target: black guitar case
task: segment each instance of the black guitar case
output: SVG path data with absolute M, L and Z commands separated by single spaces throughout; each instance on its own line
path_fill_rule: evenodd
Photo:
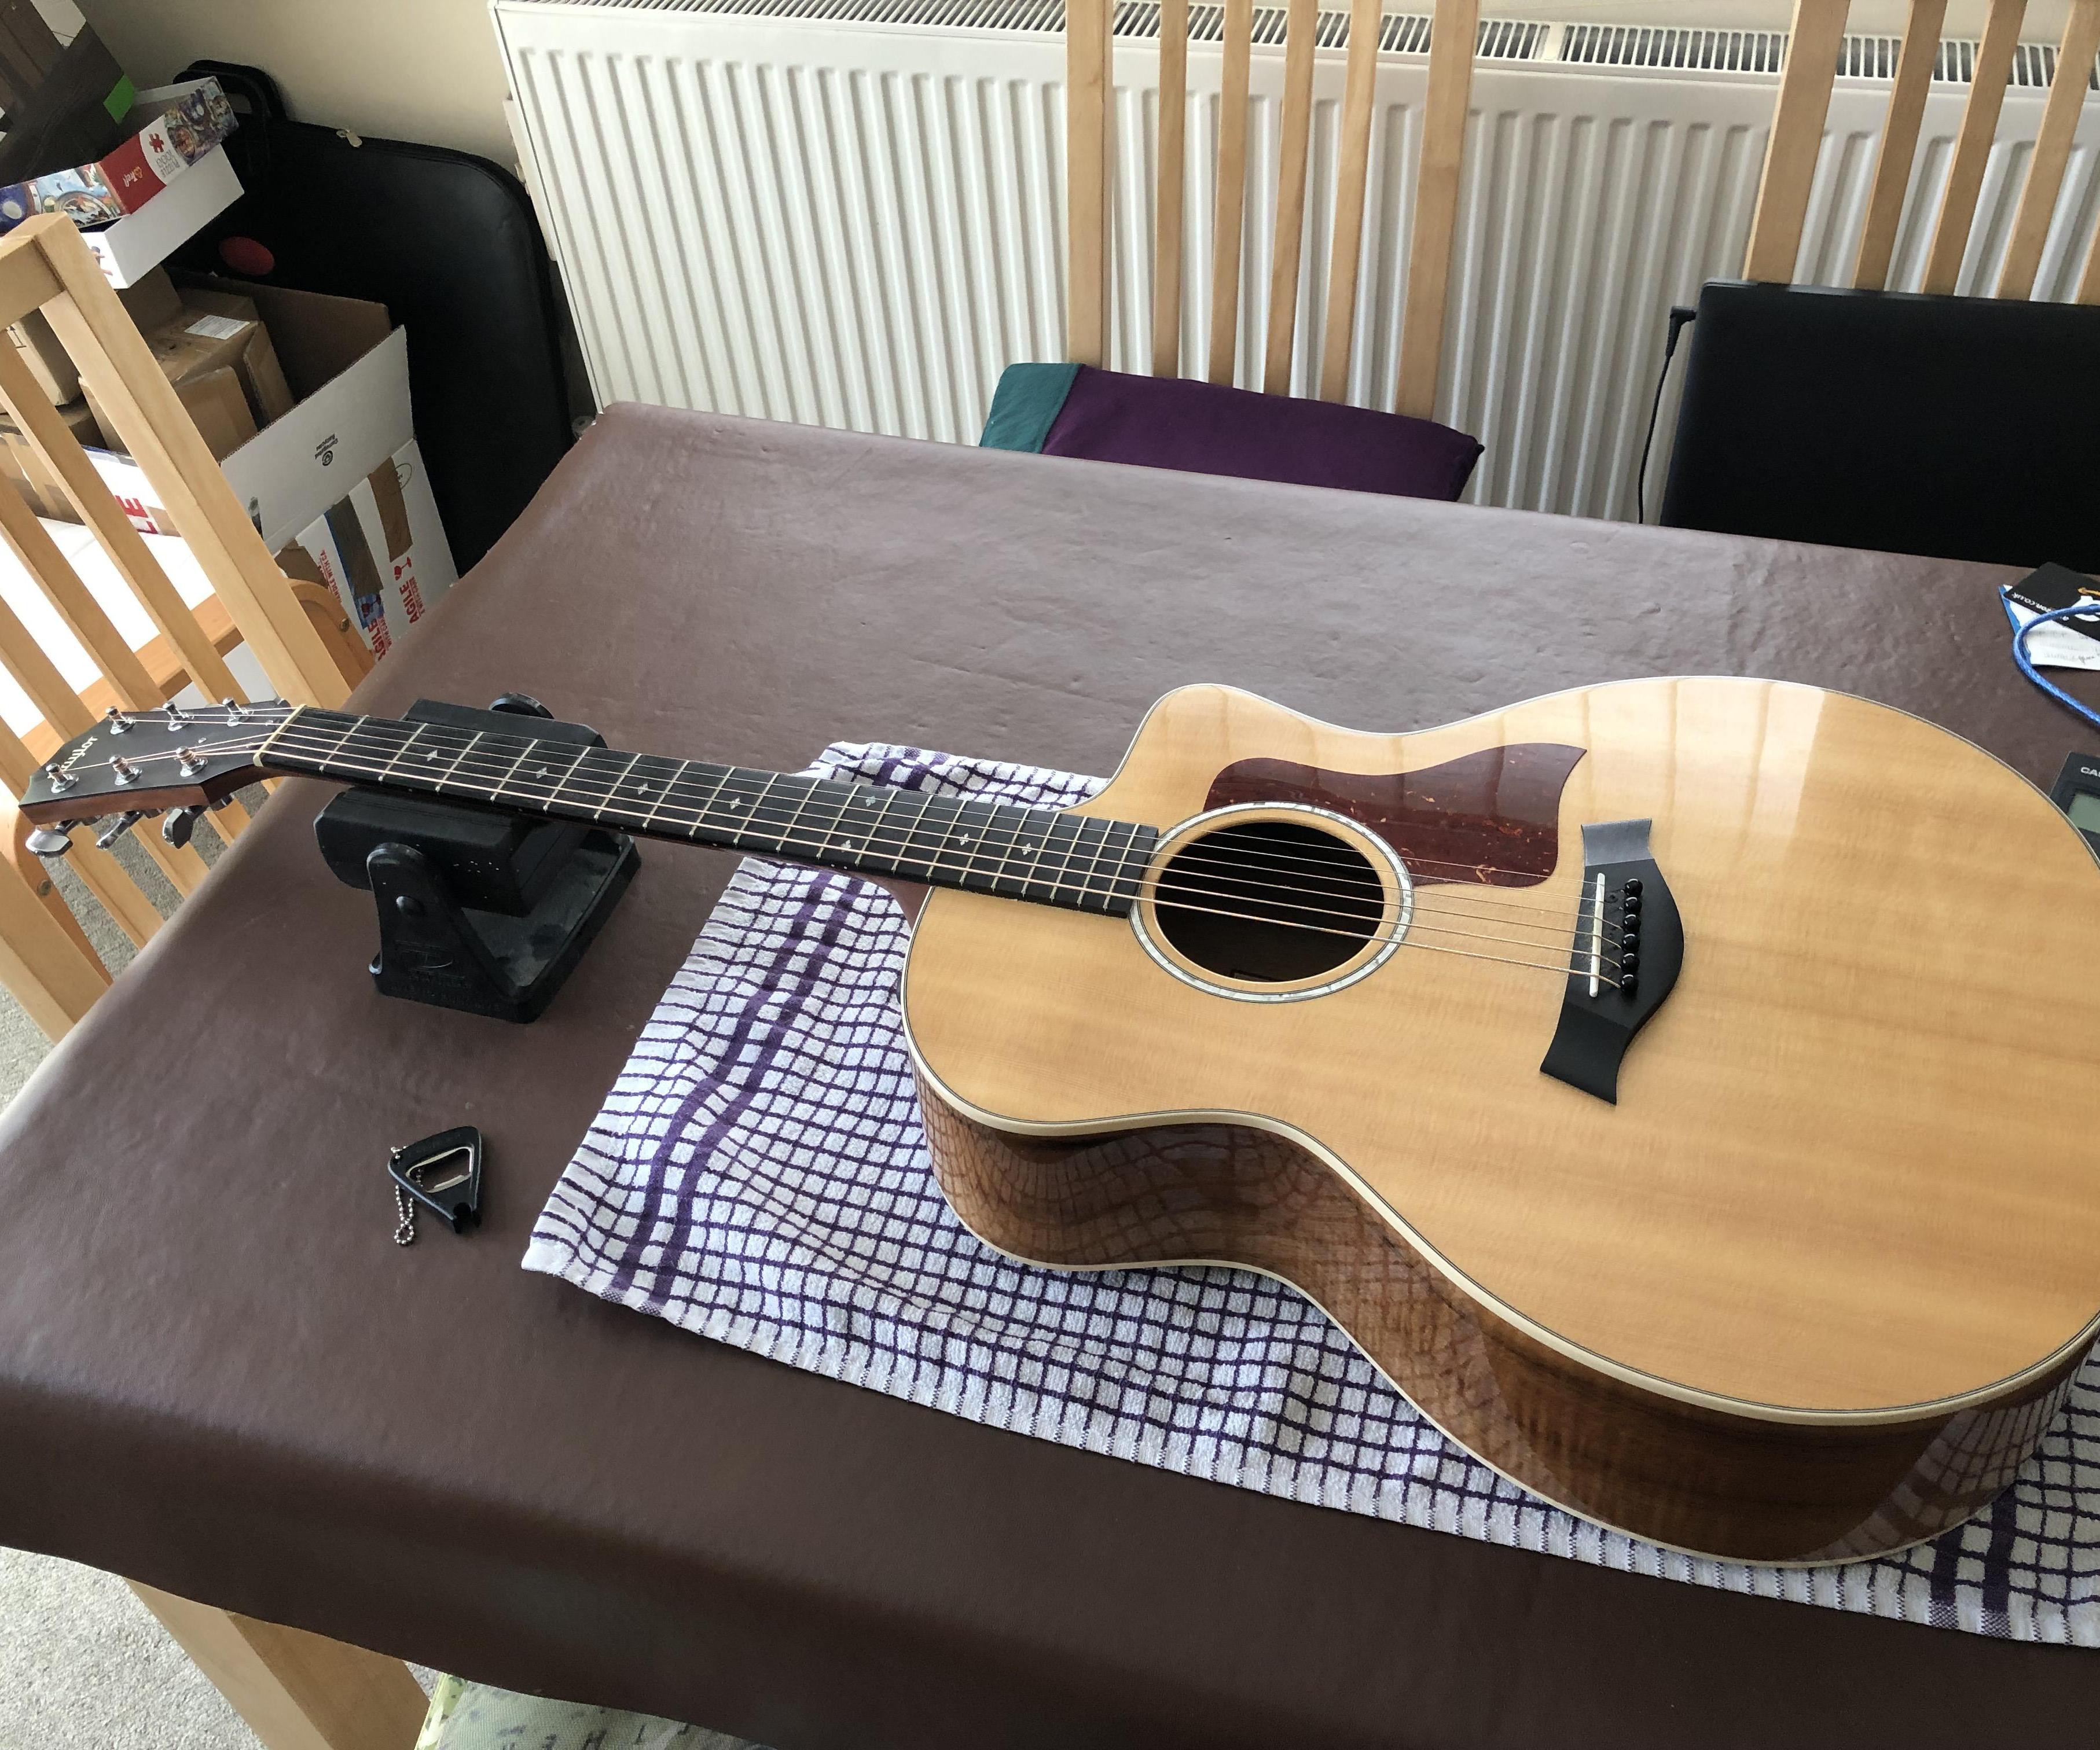
M 179 77 L 217 76 L 240 112 L 240 127 L 226 145 L 246 193 L 174 257 L 170 267 L 381 302 L 406 330 L 416 431 L 435 497 L 461 572 L 479 559 L 523 509 L 571 441 L 571 417 L 560 348 L 558 297 L 530 199 L 517 179 L 490 161 L 453 150 L 367 137 L 289 120 L 274 81 L 256 68 L 200 60 Z

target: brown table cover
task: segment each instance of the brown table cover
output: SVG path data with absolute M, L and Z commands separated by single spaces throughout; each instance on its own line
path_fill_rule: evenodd
M 985 1746 L 1802 1747 L 2089 1742 L 2100 1652 L 2019 1644 L 1674 1585 L 1270 1498 L 995 1430 L 722 1348 L 518 1268 L 532 1220 L 732 866 L 726 855 L 652 845 L 630 895 L 545 1020 L 525 1029 L 378 998 L 370 988 L 371 901 L 327 875 L 307 826 L 326 791 L 294 782 L 0 1120 L 0 1539 L 500 1684 L 690 1719 L 793 1750 L 982 1750 Z M 2083 730 L 2015 675 L 1989 568 L 951 447 L 624 407 L 607 413 L 502 542 L 363 690 L 367 710 L 525 689 L 624 747 L 792 767 L 836 738 L 874 738 L 1105 772 L 1155 694 L 1195 679 L 1234 682 L 1327 719 L 1384 730 L 1425 726 L 1569 685 L 1685 672 L 1771 675 L 1853 690 L 1933 717 L 2046 783 Z M 383 1166 L 388 1145 L 466 1122 L 489 1137 L 486 1227 L 396 1250 Z

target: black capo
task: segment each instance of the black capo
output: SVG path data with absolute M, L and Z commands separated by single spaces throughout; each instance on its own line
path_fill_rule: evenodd
M 470 1126 L 444 1131 L 392 1151 L 388 1165 L 389 1175 L 401 1191 L 417 1203 L 443 1218 L 456 1233 L 463 1234 L 479 1224 L 483 1140 L 479 1128 Z

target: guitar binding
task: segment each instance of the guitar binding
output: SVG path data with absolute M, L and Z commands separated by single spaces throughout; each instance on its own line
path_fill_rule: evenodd
M 1542 1072 L 1608 1103 L 1617 1104 L 1620 1068 L 1634 1038 L 1670 995 L 1681 969 L 1683 942 L 1681 919 L 1672 893 L 1651 852 L 1651 819 L 1586 823 L 1583 827 L 1584 878 L 1567 984 L 1556 1030 L 1541 1065 Z

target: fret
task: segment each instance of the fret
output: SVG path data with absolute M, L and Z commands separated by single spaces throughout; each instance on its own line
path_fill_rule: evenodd
M 956 857 L 956 879 L 959 885 L 985 892 L 993 891 L 997 862 L 991 852 L 989 832 L 996 822 L 1000 805 L 976 799 L 965 799 L 960 804 L 951 835 Z
M 377 775 L 382 782 L 395 778 L 396 768 L 414 743 L 425 725 L 417 725 L 408 737 L 402 740 L 392 756 L 389 757 Z
M 629 756 L 620 774 L 608 787 L 603 802 L 595 812 L 593 818 L 602 822 L 611 805 L 618 788 L 640 757 L 639 754 Z
M 528 740 L 520 748 L 517 756 L 505 772 L 503 778 L 496 782 L 489 791 L 488 798 L 492 800 L 501 798 L 505 787 L 522 766 L 525 760 L 533 751 L 536 743 Z M 492 755 L 492 758 L 500 759 L 501 756 L 500 749 Z
M 529 745 L 527 756 L 533 764 L 527 778 L 545 787 L 537 800 L 540 806 L 557 809 L 574 805 L 564 793 L 586 750 L 578 745 L 537 739 Z M 558 776 L 551 770 L 552 756 L 563 753 L 570 755 L 568 767 Z
M 943 884 L 953 884 L 967 865 L 966 857 L 958 853 L 954 843 L 962 804 L 960 797 L 936 792 L 914 823 L 913 837 L 924 849 L 930 879 Z
M 1067 866 L 1074 868 L 1073 902 L 1083 909 L 1095 909 L 1106 897 L 1101 888 L 1101 853 L 1110 822 L 1097 816 L 1077 816 L 1072 855 Z
M 892 849 L 889 835 L 883 831 L 881 822 L 896 792 L 864 784 L 850 784 L 845 787 L 849 793 L 841 809 L 835 832 L 844 852 L 853 859 L 851 867 L 883 873 L 889 867 Z
M 1012 866 L 1017 841 L 1026 819 L 1025 811 L 1010 804 L 995 804 L 993 816 L 983 831 L 986 854 L 992 862 L 986 891 L 1002 897 L 1020 897 L 1024 883 Z
M 895 871 L 910 879 L 930 882 L 935 878 L 933 863 L 915 853 L 919 829 L 935 800 L 933 791 L 923 792 L 919 808 L 909 824 L 903 828 L 901 842 L 888 851 Z
M 695 818 L 691 831 L 694 835 L 717 830 L 709 818 L 718 804 L 728 782 L 736 775 L 736 768 L 708 762 L 686 762 L 686 771 L 698 775 L 681 780 L 681 783 L 708 786 L 706 795 L 696 798 L 692 806 Z
M 1029 830 L 1021 848 L 1029 853 L 1030 865 L 1022 897 L 1038 903 L 1052 903 L 1057 896 L 1063 862 L 1067 853 L 1067 844 L 1074 830 L 1069 818 L 1061 812 L 1030 809 Z
M 808 814 L 807 822 L 798 829 L 798 840 L 812 845 L 811 857 L 842 868 L 859 869 L 865 861 L 864 851 L 850 848 L 845 841 L 852 836 L 841 830 L 855 787 L 834 778 L 812 780 L 805 810 L 814 805 L 818 812 Z M 821 811 L 827 807 L 831 810 L 828 818 L 821 818 Z

